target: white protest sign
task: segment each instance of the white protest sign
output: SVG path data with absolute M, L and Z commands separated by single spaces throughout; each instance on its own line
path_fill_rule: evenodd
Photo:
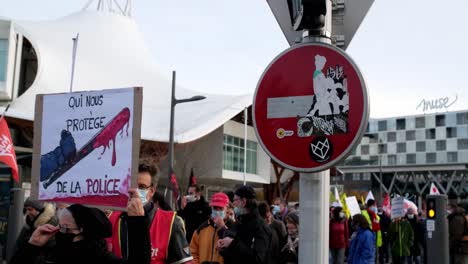
M 400 217 L 404 217 L 405 213 L 404 208 L 404 198 L 402 197 L 396 197 L 391 200 L 391 217 L 392 219 Z
M 128 189 L 136 184 L 140 139 L 142 88 L 132 88 L 58 94 L 38 95 L 36 99 L 36 108 L 32 192 L 32 196 L 37 199 L 57 202 L 76 203 L 113 207 L 126 207 L 128 199 Z
M 346 197 L 345 200 L 346 203 L 350 212 L 350 215 L 353 216 L 357 214 L 361 214 L 361 211 L 357 200 L 355 196 L 349 196 L 351 197 Z

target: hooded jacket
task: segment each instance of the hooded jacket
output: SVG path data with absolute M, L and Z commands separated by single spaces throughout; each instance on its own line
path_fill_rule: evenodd
M 192 239 L 190 245 L 190 250 L 192 254 L 193 258 L 193 263 L 198 264 L 208 262 L 223 264 L 224 262 L 223 257 L 219 253 L 219 252 L 216 248 L 217 242 L 219 239 L 219 235 L 218 235 L 213 221 L 210 219 L 202 224 L 193 234 Z
M 23 227 L 17 239 L 15 252 L 17 252 L 25 242 L 28 242 L 32 234 L 36 229 L 38 227 L 45 224 L 57 225 L 58 221 L 56 216 L 54 207 L 51 203 L 46 203 L 42 211 L 34 220 L 30 221 L 26 215 L 25 225 Z M 53 240 L 46 246 L 53 246 Z
M 410 223 L 406 219 L 402 219 L 402 220 L 398 222 L 394 222 L 390 225 L 388 233 L 388 237 L 391 243 L 391 251 L 393 256 L 403 257 L 407 256 L 411 256 L 411 249 L 413 245 L 414 241 L 414 235 L 413 230 Z

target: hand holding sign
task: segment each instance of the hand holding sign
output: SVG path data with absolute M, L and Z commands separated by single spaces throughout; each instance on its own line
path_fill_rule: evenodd
M 130 198 L 128 202 L 127 208 L 127 212 L 129 216 L 144 216 L 144 210 L 142 202 L 136 189 L 134 188 L 130 188 L 132 189 L 129 189 Z

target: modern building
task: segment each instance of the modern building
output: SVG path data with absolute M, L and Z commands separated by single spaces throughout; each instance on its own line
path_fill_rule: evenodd
M 339 184 L 344 184 L 346 191 L 356 190 L 367 191 L 372 188 L 375 192 L 397 193 L 401 194 L 412 193 L 422 197 L 429 193 L 429 185 L 434 182 L 441 193 L 447 194 L 452 198 L 464 198 L 468 192 L 465 186 L 468 179 L 468 111 L 457 111 L 379 119 L 371 119 L 365 134 L 360 143 L 353 151 L 353 153 L 338 167 L 346 174 L 331 180 Z

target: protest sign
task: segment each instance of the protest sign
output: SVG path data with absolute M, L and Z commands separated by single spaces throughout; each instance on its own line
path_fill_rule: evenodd
M 361 211 L 357 200 L 355 196 L 349 196 L 351 197 L 346 197 L 345 200 L 348 208 L 350 212 L 350 215 L 353 216 L 357 214 L 361 214 Z
M 400 217 L 404 217 L 405 213 L 404 208 L 404 198 L 402 197 L 396 197 L 391 200 L 391 217 L 392 219 Z
M 132 186 L 136 186 L 140 140 L 142 93 L 142 87 L 59 94 L 37 95 L 36 99 L 33 160 L 32 185 L 31 196 L 36 199 L 49 201 L 69 203 L 78 203 L 99 206 L 119 208 L 126 207 L 128 199 L 128 189 Z

